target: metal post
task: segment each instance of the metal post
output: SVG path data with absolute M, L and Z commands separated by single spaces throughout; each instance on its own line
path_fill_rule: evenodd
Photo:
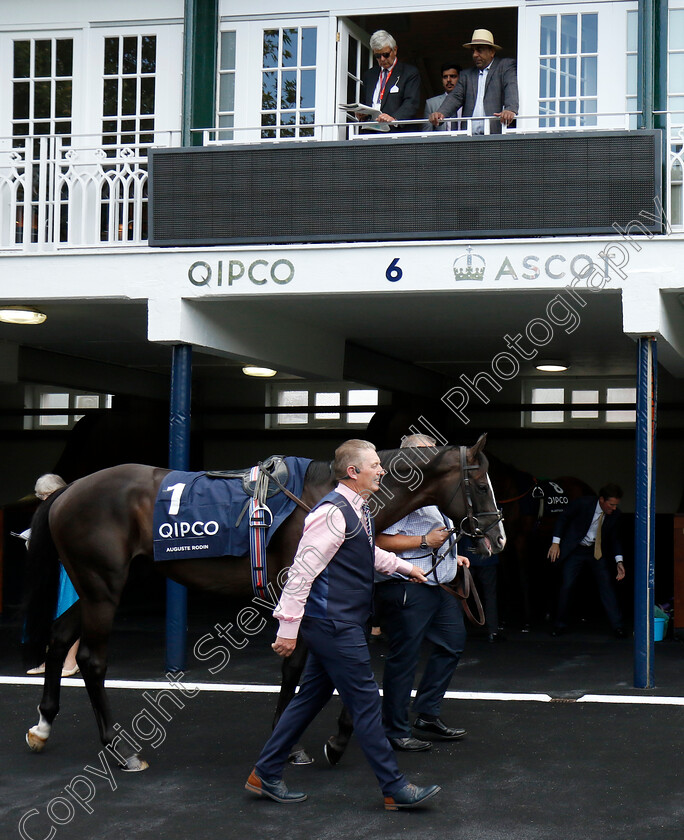
M 654 0 L 638 0 L 638 43 L 637 64 L 638 70 L 637 93 L 637 106 L 640 113 L 638 120 L 638 127 L 642 129 L 652 129 L 654 125 L 654 35 Z
M 170 405 L 169 440 L 169 468 L 176 470 L 187 470 L 189 466 L 191 401 L 192 347 L 188 345 L 177 345 L 173 346 Z M 187 592 L 185 587 L 171 580 L 167 580 L 166 635 L 166 670 L 173 672 L 183 671 L 186 667 L 187 616 Z
M 654 688 L 654 554 L 655 528 L 655 464 L 657 381 L 656 356 L 657 345 L 654 337 L 641 337 L 638 343 L 636 446 L 636 495 L 635 522 L 634 603 L 634 685 L 638 688 Z
M 193 133 L 191 129 L 212 128 L 215 122 L 218 37 L 219 27 L 218 0 L 185 0 L 183 97 L 182 134 L 181 142 L 183 146 L 202 145 L 201 133 Z

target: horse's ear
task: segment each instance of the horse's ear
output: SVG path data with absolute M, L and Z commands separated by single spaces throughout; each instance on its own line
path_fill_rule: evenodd
M 476 456 L 483 451 L 487 438 L 487 433 L 483 433 L 477 441 L 475 445 L 469 450 L 469 454 L 472 458 Z

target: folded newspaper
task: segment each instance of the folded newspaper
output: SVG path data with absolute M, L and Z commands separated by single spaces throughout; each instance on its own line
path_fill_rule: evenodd
M 357 114 L 362 114 L 374 121 L 380 114 L 382 110 L 359 103 L 338 104 L 339 109 L 344 111 L 353 121 L 366 122 L 364 119 L 360 120 Z M 385 132 L 390 130 L 389 124 L 385 123 L 370 122 L 366 127 L 370 130 Z

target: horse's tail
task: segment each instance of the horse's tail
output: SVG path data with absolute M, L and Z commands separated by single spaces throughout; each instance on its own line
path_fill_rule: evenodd
M 33 666 L 45 660 L 45 652 L 48 645 L 58 599 L 60 572 L 60 564 L 56 547 L 52 538 L 49 522 L 50 509 L 54 501 L 64 491 L 61 489 L 52 493 L 37 509 L 32 519 L 26 568 L 26 593 L 24 601 L 24 614 L 25 618 L 23 640 L 25 661 Z

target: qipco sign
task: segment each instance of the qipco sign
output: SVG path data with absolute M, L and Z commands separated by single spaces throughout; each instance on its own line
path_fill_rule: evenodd
M 235 284 L 248 282 L 256 286 L 263 286 L 270 283 L 282 286 L 291 282 L 295 274 L 295 268 L 292 262 L 283 258 L 272 261 L 261 259 L 256 259 L 250 262 L 236 259 L 224 260 L 219 260 L 213 265 L 205 261 L 196 261 L 188 268 L 188 277 L 191 283 L 197 287 L 210 286 L 214 287 L 231 286 Z

